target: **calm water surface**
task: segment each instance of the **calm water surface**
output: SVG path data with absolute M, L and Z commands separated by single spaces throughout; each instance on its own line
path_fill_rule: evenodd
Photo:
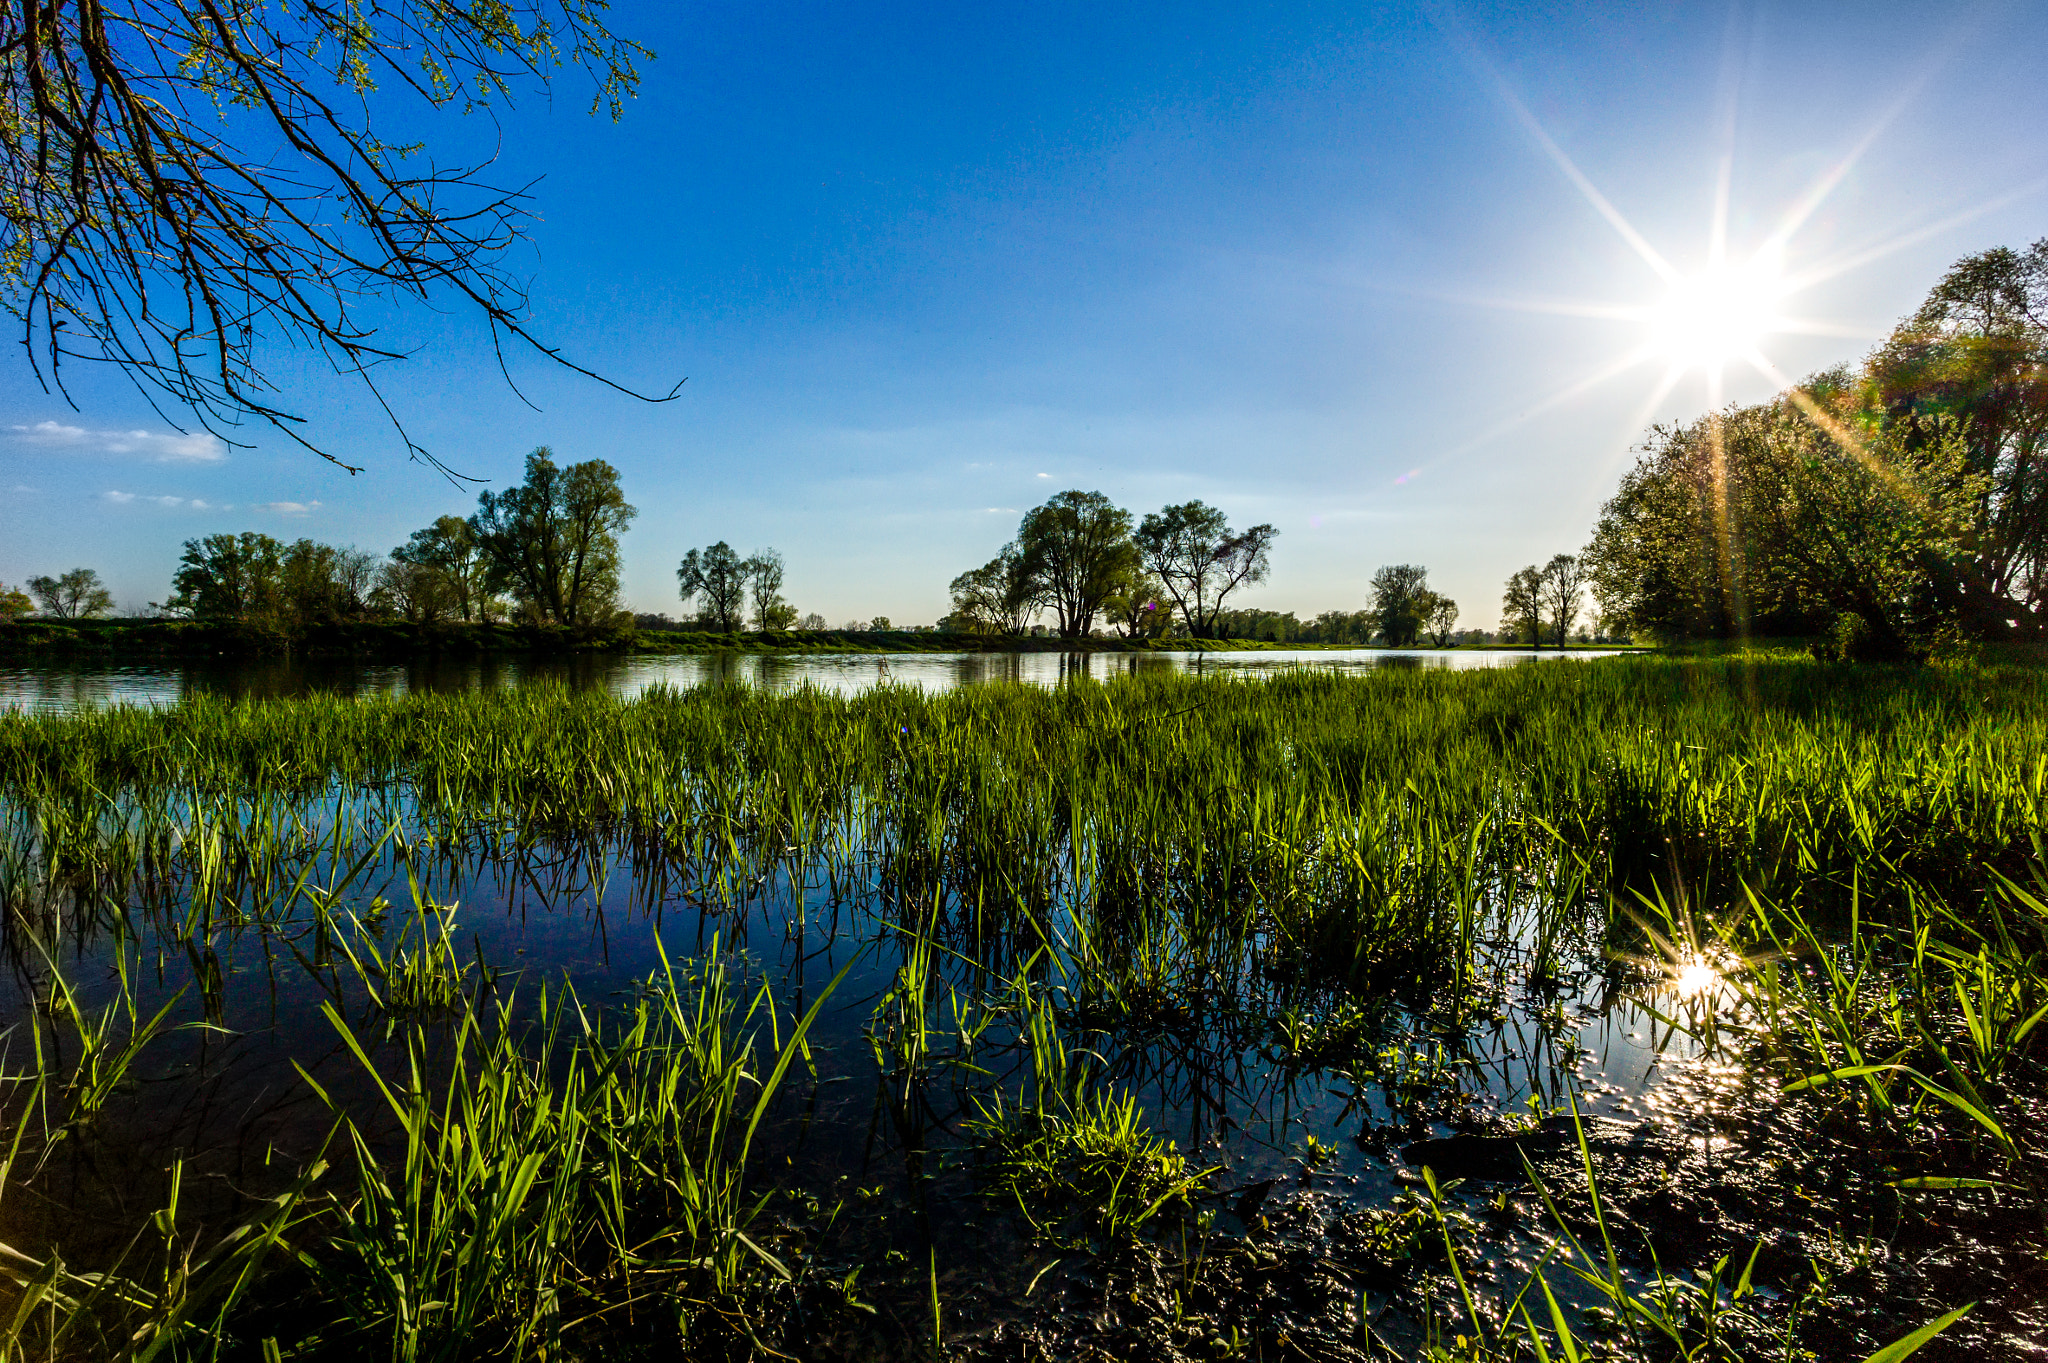
M 1139 671 L 1206 671 L 1237 675 L 1268 674 L 1297 669 L 1348 671 L 1385 667 L 1456 669 L 1523 664 L 1531 660 L 1607 656 L 1590 651 L 1532 653 L 1520 650 L 1385 650 L 1361 649 L 1215 653 L 1129 653 L 741 654 L 644 655 L 556 660 L 479 659 L 400 664 L 367 664 L 329 660 L 283 660 L 115 665 L 92 662 L 0 666 L 0 707 L 46 712 L 117 703 L 164 704 L 198 693 L 280 697 L 320 691 L 359 695 L 441 692 L 558 681 L 629 697 L 656 685 L 686 687 L 711 682 L 740 682 L 780 691 L 806 685 L 847 694 L 884 682 L 936 691 L 994 681 L 1018 681 L 1047 686 L 1080 674 L 1098 679 Z

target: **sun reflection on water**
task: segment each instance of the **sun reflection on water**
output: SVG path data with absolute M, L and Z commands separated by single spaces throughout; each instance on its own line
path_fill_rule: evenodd
M 1692 997 L 1707 992 L 1722 981 L 1722 973 L 1715 965 L 1701 958 L 1692 958 L 1675 964 L 1672 974 L 1672 987 L 1680 997 Z

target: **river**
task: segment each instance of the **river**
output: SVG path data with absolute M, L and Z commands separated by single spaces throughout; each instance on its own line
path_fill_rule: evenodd
M 1081 674 L 1098 679 L 1144 670 L 1203 671 L 1250 676 L 1302 669 L 1347 671 L 1385 667 L 1458 669 L 1521 664 L 1536 659 L 1589 658 L 1605 653 L 1478 649 L 1394 650 L 1360 648 L 1238 652 L 814 654 L 739 653 L 587 656 L 564 659 L 492 658 L 377 664 L 330 659 L 284 659 L 118 664 L 81 660 L 0 666 L 0 707 L 48 713 L 92 705 L 173 703 L 188 695 L 290 696 L 320 691 L 357 695 L 439 692 L 560 681 L 630 697 L 656 685 L 684 687 L 732 681 L 784 691 L 808 685 L 845 694 L 883 683 L 940 690 L 1001 680 L 1050 685 Z

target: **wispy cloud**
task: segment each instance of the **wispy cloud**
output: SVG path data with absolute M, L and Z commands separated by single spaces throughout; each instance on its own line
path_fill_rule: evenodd
M 142 431 L 95 430 L 47 420 L 31 425 L 14 425 L 7 428 L 17 442 L 47 448 L 121 455 L 141 455 L 159 463 L 217 463 L 226 460 L 226 447 L 220 439 L 207 431 L 185 434 Z
M 215 504 L 199 498 L 186 498 L 174 495 L 159 495 L 137 494 L 116 490 L 111 490 L 102 494 L 103 500 L 116 505 L 143 504 L 169 508 L 183 508 L 196 511 L 216 510 L 220 511 L 233 510 L 232 504 Z
M 254 504 L 252 509 L 284 516 L 299 517 L 305 516 L 323 504 L 317 500 L 306 502 L 282 501 Z

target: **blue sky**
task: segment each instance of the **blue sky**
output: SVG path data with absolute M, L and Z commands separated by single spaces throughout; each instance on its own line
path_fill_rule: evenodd
M 1794 376 L 1863 354 L 1961 254 L 2048 237 L 2048 89 L 2037 79 L 2048 10 L 2036 5 L 1029 6 L 649 5 L 620 0 L 614 25 L 657 50 L 621 124 L 591 117 L 576 78 L 501 118 L 426 128 L 455 151 L 501 145 L 504 182 L 540 178 L 530 250 L 535 329 L 580 361 L 648 390 L 689 378 L 677 401 L 651 407 L 529 358 L 513 364 L 528 407 L 502 381 L 483 332 L 456 312 L 394 311 L 385 336 L 416 353 L 384 379 L 414 436 L 454 469 L 503 484 L 535 445 L 615 464 L 640 515 L 625 540 L 629 604 L 673 612 L 675 560 L 712 540 L 784 551 L 791 600 L 828 617 L 928 622 L 946 610 L 945 583 L 1000 548 L 1024 510 L 1065 487 L 1098 489 L 1138 513 L 1193 496 L 1281 530 L 1271 580 L 1243 601 L 1302 613 L 1359 608 L 1378 564 L 1419 561 L 1476 626 L 1495 622 L 1503 579 L 1518 566 L 1579 548 L 1648 422 L 1697 416 L 1711 400 L 1704 368 L 1673 376 L 1662 353 L 1622 368 L 1653 332 L 1637 311 L 1672 287 L 1626 239 L 1633 232 L 1680 278 L 1708 267 L 1719 184 L 1728 257 L 1739 262 L 1781 234 L 1785 277 L 1812 282 L 1780 305 L 1810 327 L 1760 342 L 1777 371 Z M 411 461 L 369 400 L 306 357 L 275 353 L 270 366 L 319 439 L 367 470 L 352 478 L 253 428 L 248 449 L 176 433 L 119 382 L 96 376 L 74 388 L 78 411 L 39 390 L 19 360 L 0 361 L 0 582 L 90 564 L 129 606 L 162 599 L 183 539 L 249 528 L 386 550 L 438 514 L 471 510 L 475 496 Z M 1736 401 L 1767 396 L 1772 380 L 1736 362 L 1721 391 Z

